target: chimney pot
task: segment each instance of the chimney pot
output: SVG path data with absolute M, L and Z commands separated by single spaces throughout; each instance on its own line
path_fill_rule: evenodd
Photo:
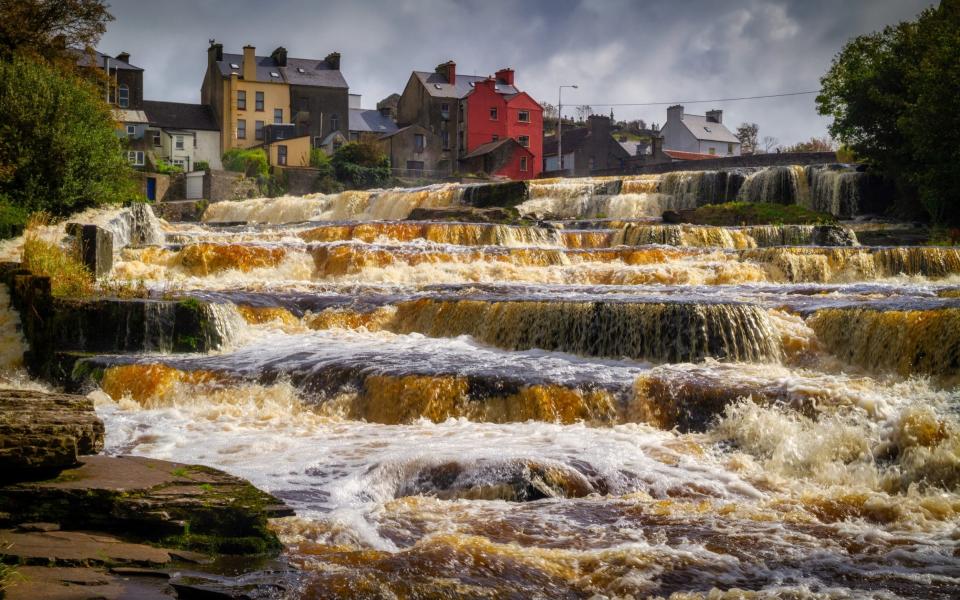
M 340 70 L 341 56 L 339 52 L 333 52 L 328 54 L 325 61 L 331 69 L 336 70 Z
M 120 52 L 116 57 L 117 60 L 124 62 L 129 63 L 130 58 L 130 54 L 127 52 Z

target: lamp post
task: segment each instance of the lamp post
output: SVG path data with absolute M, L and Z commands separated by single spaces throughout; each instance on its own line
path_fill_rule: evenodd
M 557 106 L 558 114 L 557 134 L 558 148 L 558 159 L 559 169 L 562 175 L 564 169 L 563 165 L 562 142 L 562 88 L 569 88 L 578 89 L 578 85 L 572 84 L 574 85 L 561 85 L 558 89 L 558 108 Z

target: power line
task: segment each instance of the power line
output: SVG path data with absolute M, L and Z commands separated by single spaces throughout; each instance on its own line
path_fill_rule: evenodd
M 607 106 L 611 107 L 626 106 L 652 106 L 663 105 L 686 104 L 709 103 L 772 98 L 816 94 L 822 90 L 813 90 L 811 91 L 804 91 L 765 95 L 743 97 L 693 100 L 662 101 L 658 102 L 632 103 L 581 103 L 580 106 Z

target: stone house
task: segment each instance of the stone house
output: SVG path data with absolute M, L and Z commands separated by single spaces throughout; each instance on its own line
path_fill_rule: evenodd
M 374 142 L 381 137 L 397 131 L 398 127 L 390 114 L 389 107 L 374 109 L 362 109 L 361 96 L 357 94 L 350 94 L 349 121 L 349 140 L 355 142 Z
M 149 123 L 146 133 L 152 159 L 162 159 L 171 164 L 179 166 L 186 172 L 193 171 L 197 162 L 205 162 L 213 169 L 221 169 L 220 132 L 210 107 L 206 105 L 155 101 L 146 100 L 143 105 Z
M 590 115 L 586 126 L 562 130 L 563 163 L 566 174 L 586 176 L 595 170 L 623 169 L 632 157 L 617 140 L 611 127 L 611 121 L 608 116 Z M 559 170 L 558 149 L 559 145 L 555 135 L 545 139 L 543 147 L 544 151 L 543 168 L 544 172 L 555 172 Z
M 379 137 L 375 142 L 388 157 L 394 174 L 400 176 L 441 176 L 450 174 L 445 163 L 447 154 L 443 149 L 442 141 L 440 137 L 419 123 L 397 129 L 391 133 Z
M 687 158 L 694 154 L 700 154 L 710 158 L 740 155 L 740 142 L 736 137 L 722 122 L 723 110 L 710 110 L 704 115 L 685 114 L 683 105 L 675 105 L 667 108 L 667 120 L 660 131 L 664 150 L 683 152 Z

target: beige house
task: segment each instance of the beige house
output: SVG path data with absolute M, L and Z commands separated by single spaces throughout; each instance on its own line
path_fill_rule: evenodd
M 153 159 L 161 159 L 171 164 L 179 166 L 186 172 L 193 171 L 198 162 L 205 162 L 213 169 L 221 169 L 221 135 L 210 108 L 204 105 L 182 103 L 151 101 L 144 101 L 144 111 L 148 123 L 145 134 L 145 146 Z

